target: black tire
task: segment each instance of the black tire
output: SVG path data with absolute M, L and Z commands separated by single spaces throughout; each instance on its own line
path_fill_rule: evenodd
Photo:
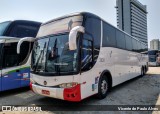
M 144 68 L 144 76 L 146 74 L 147 70 L 146 65 Z
M 143 66 L 141 69 L 141 76 L 144 76 L 145 73 L 144 68 Z
M 109 90 L 109 83 L 107 77 L 103 75 L 100 79 L 99 81 L 98 88 L 98 94 L 96 95 L 98 99 L 102 99 L 106 98 L 107 94 Z

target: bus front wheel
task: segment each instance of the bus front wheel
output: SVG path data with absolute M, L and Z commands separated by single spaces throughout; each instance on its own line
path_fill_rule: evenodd
M 100 99 L 104 99 L 106 97 L 109 90 L 109 85 L 107 77 L 104 75 L 100 78 L 98 86 L 98 92 L 97 97 Z

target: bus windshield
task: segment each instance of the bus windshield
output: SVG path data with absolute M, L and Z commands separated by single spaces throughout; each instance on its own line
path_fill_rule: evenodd
M 64 35 L 55 36 L 51 36 L 40 39 L 38 39 L 35 43 L 33 50 L 32 56 L 32 60 L 31 65 L 34 72 L 52 73 L 56 73 L 54 74 L 59 75 L 62 73 L 68 73 L 77 72 L 77 50 L 72 50 L 74 51 L 69 50 L 68 38 L 69 36 L 68 34 L 64 34 Z
M 158 52 L 158 50 L 151 50 L 153 51 L 148 51 L 148 55 L 156 55 Z
M 9 22 L 6 22 L 0 23 L 0 36 L 3 36 L 3 34 L 8 26 L 11 22 L 7 21 Z
M 156 62 L 158 50 L 150 50 L 152 51 L 148 51 L 149 58 L 149 62 Z

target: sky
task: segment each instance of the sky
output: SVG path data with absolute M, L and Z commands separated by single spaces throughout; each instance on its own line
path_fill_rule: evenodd
M 15 20 L 19 19 L 26 20 L 30 20 L 42 22 L 45 22 L 58 17 L 71 13 L 84 11 L 93 13 L 99 16 L 111 24 L 115 26 L 117 26 L 116 14 L 116 10 L 115 8 L 116 4 L 116 0 L 11 0 L 0 0 L 0 22 L 11 20 Z M 148 17 L 147 15 L 148 31 L 148 41 L 152 40 L 153 39 L 160 39 L 160 29 L 159 31 L 160 23 L 160 12 L 159 14 L 160 8 L 160 0 L 139 0 L 143 5 L 147 5 Z

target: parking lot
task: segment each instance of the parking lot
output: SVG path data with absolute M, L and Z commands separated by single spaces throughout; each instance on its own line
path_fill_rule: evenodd
M 60 100 L 37 95 L 27 88 L 13 90 L 9 91 L 1 92 L 0 95 L 0 105 L 11 105 L 22 106 L 20 105 L 26 106 L 30 106 L 32 105 L 37 106 L 52 105 L 56 104 L 58 105 L 62 105 L 57 109 L 60 111 L 46 111 L 44 112 L 48 114 L 53 113 L 66 113 L 63 109 L 64 109 L 66 105 L 72 105 L 76 104 L 77 108 L 77 109 L 81 110 L 81 109 L 85 108 L 84 105 L 96 105 L 94 106 L 103 105 L 160 105 L 160 67 L 150 67 L 149 70 L 145 76 L 136 78 L 126 82 L 113 88 L 112 90 L 105 99 L 101 100 L 96 99 L 94 96 L 86 99 L 81 102 L 77 103 L 74 103 Z M 67 111 L 67 113 L 96 113 L 109 113 L 114 114 L 115 112 L 98 111 L 93 111 L 89 112 L 85 111 L 75 111 L 77 112 L 71 111 Z M 135 112 L 133 113 L 139 114 L 147 114 L 153 113 L 155 114 L 159 114 L 160 112 L 154 112 L 143 111 L 139 112 Z M 122 112 L 116 112 L 117 113 L 115 114 L 129 113 L 125 111 L 120 111 Z M 12 114 L 9 112 L 2 112 L 0 113 L 7 114 Z M 14 113 L 23 113 L 21 112 L 11 112 Z M 27 114 L 28 112 L 22 112 Z M 34 112 L 29 112 L 31 113 L 36 113 Z M 43 113 L 41 112 L 36 112 L 39 113 Z M 129 112 L 130 113 L 132 113 L 133 112 Z

